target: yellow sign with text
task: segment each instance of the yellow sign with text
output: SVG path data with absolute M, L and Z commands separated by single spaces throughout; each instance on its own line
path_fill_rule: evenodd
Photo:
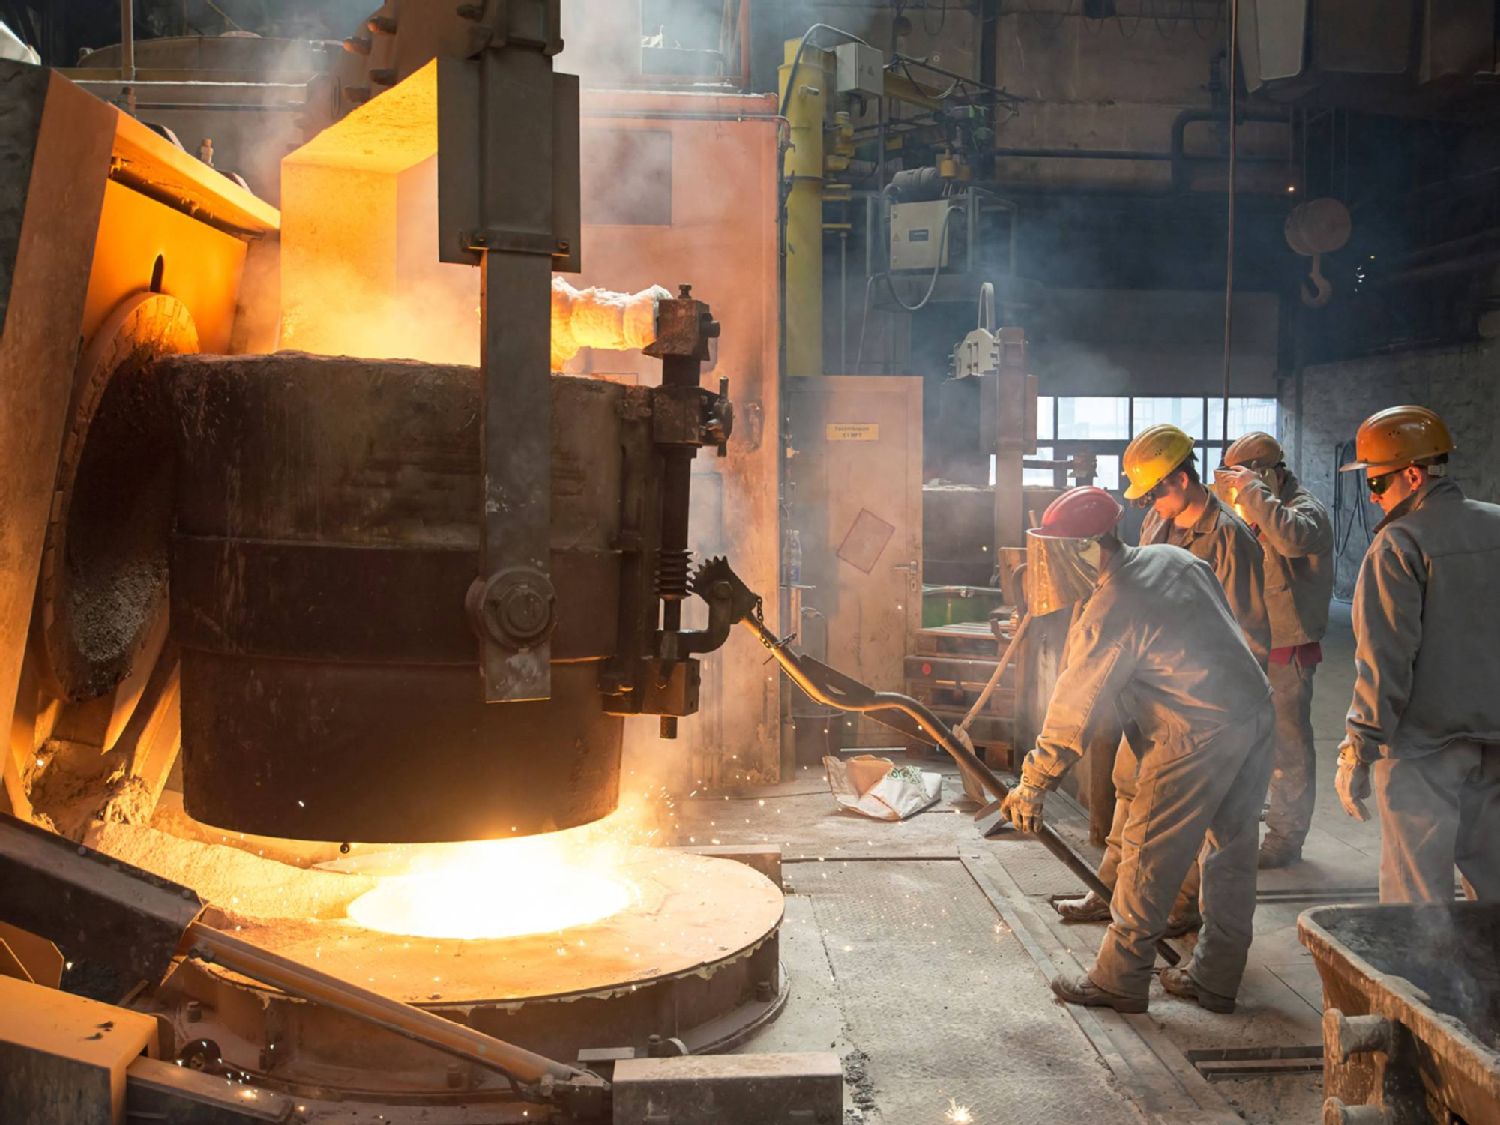
M 826 440 L 832 442 L 856 441 L 871 442 L 879 440 L 879 423 L 828 423 L 825 429 Z

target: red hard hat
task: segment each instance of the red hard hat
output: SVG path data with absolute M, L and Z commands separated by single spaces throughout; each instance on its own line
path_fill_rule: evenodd
M 1114 529 L 1123 514 L 1122 506 L 1104 489 L 1096 486 L 1081 486 L 1066 491 L 1050 504 L 1043 514 L 1040 525 L 1033 533 L 1044 537 L 1088 539 L 1096 538 Z

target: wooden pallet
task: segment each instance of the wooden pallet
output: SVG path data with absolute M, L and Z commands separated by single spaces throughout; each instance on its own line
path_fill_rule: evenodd
M 904 660 L 904 678 L 906 693 L 927 705 L 942 720 L 950 726 L 962 721 L 994 672 L 1000 649 L 988 623 L 962 623 L 921 629 L 915 637 L 915 652 Z M 973 741 L 989 764 L 1008 768 L 1014 741 L 1015 671 L 1008 667 L 984 708 L 968 729 Z

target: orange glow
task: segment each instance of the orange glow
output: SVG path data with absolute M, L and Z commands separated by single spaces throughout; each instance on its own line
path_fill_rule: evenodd
M 640 851 L 639 841 L 647 837 L 639 810 L 621 809 L 600 821 L 579 828 L 523 838 L 395 847 L 351 857 L 323 866 L 380 877 L 378 885 L 353 901 L 348 908 L 349 919 L 366 928 L 400 935 L 455 939 L 494 939 L 555 932 L 596 922 L 628 907 L 640 899 L 638 889 L 620 872 Z
M 475 265 L 439 261 L 438 173 L 436 156 L 437 68 L 431 63 L 329 127 L 286 158 L 282 163 L 281 347 L 323 354 L 475 365 L 480 359 L 480 278 Z M 552 287 L 552 370 L 557 371 L 583 347 L 637 351 L 654 341 L 656 301 L 672 294 L 656 285 L 631 294 L 592 288 L 577 290 L 558 277 Z

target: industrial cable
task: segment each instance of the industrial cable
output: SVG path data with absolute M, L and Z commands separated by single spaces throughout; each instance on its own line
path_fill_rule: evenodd
M 872 290 L 875 283 L 883 280 L 893 300 L 903 309 L 909 312 L 916 312 L 926 307 L 933 295 L 941 271 L 943 255 L 947 245 L 948 233 L 951 216 L 960 209 L 950 205 L 945 212 L 943 224 L 932 274 L 923 297 L 914 305 L 907 305 L 897 292 L 888 269 L 878 274 L 872 274 L 867 279 L 855 368 L 856 373 L 862 369 L 863 350 L 867 336 L 868 321 L 872 305 Z
M 926 307 L 935 291 L 948 241 L 948 233 L 952 217 L 960 208 L 950 205 L 945 212 L 933 269 L 926 291 L 920 300 L 914 305 L 908 305 L 896 291 L 889 270 L 880 275 L 884 280 L 892 299 L 905 311 L 916 312 Z
M 1219 23 L 1222 18 L 1222 6 L 1216 6 L 1213 20 L 1209 25 L 1206 33 L 1200 29 L 1197 0 L 1187 0 L 1189 10 L 1195 36 L 1201 41 L 1206 42 L 1211 41 L 1218 29 Z
M 1332 470 L 1334 485 L 1333 489 L 1335 537 L 1335 558 L 1339 557 L 1352 539 L 1355 525 L 1359 525 L 1364 534 L 1365 547 L 1373 540 L 1373 530 L 1370 526 L 1368 506 L 1364 502 L 1359 473 L 1340 473 L 1340 466 L 1356 459 L 1356 444 L 1352 440 L 1335 445 Z M 1354 492 L 1354 502 L 1351 509 L 1345 500 L 1346 490 Z M 1342 519 L 1347 507 L 1347 520 Z M 1352 490 L 1346 482 L 1352 482 Z
M 861 326 L 856 357 L 856 363 L 853 369 L 856 374 L 862 371 L 862 364 L 863 350 L 867 333 L 868 320 L 871 308 L 871 296 L 874 284 L 880 275 L 871 274 L 867 279 L 862 312 Z
M 821 31 L 840 36 L 849 42 L 853 42 L 874 49 L 872 45 L 859 36 L 828 24 L 817 23 L 810 26 L 800 39 L 788 75 L 788 80 L 785 88 L 782 92 L 779 104 L 778 115 L 785 117 L 791 92 L 794 88 L 802 57 L 814 34 Z
M 1144 18 L 1139 9 L 1137 9 L 1130 31 L 1125 32 L 1125 17 L 1117 12 L 1115 18 L 1116 27 L 1123 39 L 1132 40 L 1138 33 Z
M 929 27 L 927 14 L 931 7 L 931 0 L 926 0 L 921 9 L 923 30 L 929 37 L 939 35 L 945 26 L 948 12 L 948 0 L 940 0 L 940 17 L 937 28 Z
M 1043 18 L 1043 13 L 1037 6 L 1035 0 L 1028 0 L 1026 12 L 1037 24 L 1045 30 L 1051 32 L 1059 30 L 1072 13 L 1072 0 L 1068 1 L 1062 10 L 1056 13 L 1056 20 L 1049 22 Z
M 1230 0 L 1227 61 L 1228 83 L 1228 170 L 1225 293 L 1224 304 L 1222 416 L 1221 438 L 1224 451 L 1228 448 L 1233 317 L 1237 150 L 1237 68 L 1239 0 Z
M 1159 38 L 1165 41 L 1173 38 L 1173 33 L 1164 28 L 1162 24 L 1163 13 L 1161 7 L 1162 0 L 1145 0 L 1153 25 Z
M 205 0 L 206 6 L 220 16 L 225 22 L 226 26 L 229 31 L 239 32 L 243 33 L 246 30 L 237 23 L 221 8 L 211 0 Z

